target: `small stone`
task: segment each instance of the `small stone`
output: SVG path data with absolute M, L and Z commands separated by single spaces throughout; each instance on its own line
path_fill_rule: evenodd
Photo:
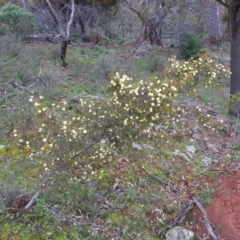
M 166 240 L 193 240 L 194 235 L 193 231 L 189 230 L 186 229 L 178 226 L 177 226 L 173 228 L 166 233 Z
M 136 143 L 133 143 L 132 146 L 133 148 L 139 150 L 143 150 L 143 148 L 140 144 Z
M 195 154 L 196 150 L 195 146 L 191 145 L 193 146 L 187 146 L 185 147 L 188 152 L 192 154 Z
M 202 160 L 202 164 L 207 167 L 211 165 L 212 165 L 213 162 L 211 158 L 207 157 L 204 157 Z

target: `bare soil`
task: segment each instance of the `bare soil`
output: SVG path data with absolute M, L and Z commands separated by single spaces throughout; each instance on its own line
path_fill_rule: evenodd
M 205 207 L 208 217 L 212 224 L 219 232 L 221 240 L 240 240 L 240 164 L 235 164 L 228 168 L 223 176 L 221 176 L 216 180 L 219 185 L 219 189 L 214 195 L 212 203 L 209 206 Z M 196 209 L 193 214 L 194 216 L 194 228 L 195 235 L 202 238 L 207 235 L 207 231 L 203 222 L 201 213 Z M 212 239 L 211 237 L 206 239 Z

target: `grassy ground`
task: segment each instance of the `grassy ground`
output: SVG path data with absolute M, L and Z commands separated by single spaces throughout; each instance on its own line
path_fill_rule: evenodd
M 56 180 L 57 184 L 50 184 L 41 195 L 36 205 L 29 211 L 18 217 L 16 198 L 21 194 L 32 196 L 38 190 L 42 180 L 41 170 L 36 161 L 30 162 L 26 160 L 27 151 L 23 152 L 18 146 L 13 144 L 13 130 L 20 126 L 27 126 L 31 124 L 32 109 L 29 103 L 29 98 L 34 92 L 44 96 L 47 104 L 57 103 L 61 100 L 69 100 L 78 96 L 88 95 L 105 96 L 107 85 L 116 71 L 133 76 L 137 79 L 145 79 L 161 75 L 169 56 L 174 55 L 174 51 L 164 51 L 151 47 L 134 52 L 134 46 L 126 46 L 122 44 L 114 44 L 109 46 L 101 45 L 92 48 L 81 43 L 76 47 L 69 49 L 67 59 L 69 66 L 66 70 L 62 68 L 58 56 L 58 46 L 40 43 L 24 44 L 6 39 L 0 42 L 1 55 L 0 66 L 0 88 L 1 92 L 0 107 L 1 111 L 0 128 L 0 188 L 2 197 L 0 201 L 0 239 L 119 239 L 164 239 L 164 234 L 158 235 L 158 230 L 168 222 L 178 215 L 183 206 L 187 204 L 192 196 L 196 195 L 203 204 L 209 204 L 213 193 L 217 188 L 214 181 L 223 165 L 239 159 L 239 145 L 229 144 L 215 151 L 209 147 L 209 143 L 221 145 L 225 133 L 219 132 L 211 133 L 203 129 L 197 132 L 198 137 L 184 136 L 166 141 L 160 141 L 159 136 L 152 138 L 147 142 L 139 143 L 140 147 L 132 147 L 123 150 L 123 156 L 117 159 L 109 168 L 103 181 L 79 182 L 72 180 L 66 175 L 59 175 Z M 211 105 L 226 114 L 228 79 L 223 79 L 220 85 L 215 88 L 206 90 L 201 87 L 197 88 L 197 100 L 206 105 Z M 197 148 L 188 161 L 175 152 L 188 154 L 186 147 L 193 145 Z M 207 156 L 214 161 L 208 168 L 203 164 L 202 159 Z M 191 216 L 189 215 L 186 221 L 191 229 Z M 12 83 L 16 83 L 25 88 L 20 89 Z

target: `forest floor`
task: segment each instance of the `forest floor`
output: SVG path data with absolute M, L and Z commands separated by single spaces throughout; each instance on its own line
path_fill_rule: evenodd
M 220 236 L 222 240 L 240 240 L 240 208 L 239 204 L 240 198 L 240 175 L 239 164 L 236 164 L 226 167 L 224 171 L 214 182 L 218 185 L 218 190 L 213 195 L 212 203 L 205 207 L 208 217 L 213 226 L 219 231 Z M 198 211 L 194 209 L 193 216 L 193 223 L 195 226 L 193 230 L 196 236 L 207 236 L 207 231 L 205 226 L 203 222 L 202 214 Z
M 200 105 L 205 113 L 211 112 L 216 121 L 220 119 L 226 119 L 224 131 L 213 132 L 201 129 L 182 139 L 159 144 L 157 148 L 148 148 L 152 143 L 145 142 L 147 157 L 143 156 L 139 149 L 140 145 L 130 148 L 126 155 L 136 152 L 136 159 L 132 162 L 125 156 L 117 159 L 113 166 L 109 170 L 108 182 L 102 183 L 103 187 L 88 183 L 79 186 L 74 183 L 64 186 L 62 191 L 53 186 L 39 197 L 39 201 L 32 212 L 27 212 L 20 218 L 16 218 L 9 209 L 2 208 L 0 203 L 0 239 L 6 240 L 11 239 L 25 240 L 30 239 L 80 239 L 149 240 L 164 239 L 165 235 L 157 235 L 158 230 L 177 217 L 182 208 L 191 202 L 193 196 L 197 197 L 203 206 L 212 225 L 219 233 L 221 240 L 240 240 L 240 234 L 240 162 L 240 139 L 237 134 L 239 126 L 238 122 L 226 114 L 226 107 L 228 99 L 229 82 L 224 80 L 213 97 L 212 90 L 199 88 L 196 97 L 190 100 L 186 98 L 186 104 L 190 103 L 192 107 Z M 16 119 L 23 120 L 28 119 L 27 111 L 32 89 L 44 95 L 48 104 L 87 95 L 104 95 L 106 86 L 115 72 L 125 73 L 138 79 L 145 79 L 156 75 L 160 77 L 168 58 L 175 55 L 174 49 L 163 49 L 155 47 L 118 44 L 100 45 L 92 47 L 82 43 L 77 46 L 69 49 L 67 57 L 69 64 L 68 69 L 63 69 L 58 58 L 58 47 L 50 44 L 25 44 L 25 49 L 16 47 L 16 52 L 0 63 L 3 69 L 0 78 L 1 89 L 10 91 L 9 96 L 2 95 L 1 106 L 2 119 L 9 124 L 3 126 L 12 130 L 17 126 Z M 11 145 L 12 137 L 12 132 L 0 129 L 0 186 L 7 188 L 27 189 L 31 195 L 35 193 L 41 181 L 38 170 L 33 163 L 26 162 L 25 156 Z M 205 239 L 208 234 L 202 214 L 195 206 L 187 215 L 181 226 L 193 230 L 197 239 Z M 175 153 L 177 149 L 182 153 L 187 154 L 190 147 L 196 149 L 190 162 Z M 12 79 L 25 88 L 19 89 L 11 87 Z M 208 157 L 212 162 L 207 166 L 201 161 Z M 16 59 L 16 55 L 20 55 L 23 60 Z M 18 111 L 22 108 L 23 116 Z M 190 118 L 195 120 L 195 115 Z

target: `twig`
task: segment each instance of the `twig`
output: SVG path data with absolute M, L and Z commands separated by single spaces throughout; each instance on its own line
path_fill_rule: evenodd
M 15 88 L 19 88 L 17 89 L 23 90 L 33 95 L 35 95 L 37 94 L 33 91 L 31 91 L 25 87 L 15 82 L 10 82 L 10 84 Z
M 165 226 L 158 231 L 158 235 L 162 232 L 169 228 L 174 226 L 180 223 L 182 223 L 182 222 L 185 218 L 187 214 L 194 206 L 192 200 L 191 202 L 188 206 L 183 209 L 176 219 L 175 219 L 170 222 Z
M 72 160 L 79 156 L 86 151 L 96 144 L 102 140 L 100 139 L 92 143 L 83 149 L 82 149 L 74 155 L 71 159 Z
M 108 125 L 110 126 L 106 126 L 106 127 L 100 135 L 98 139 L 93 142 L 83 149 L 78 152 L 72 157 L 71 156 L 71 160 L 72 160 L 79 156 L 84 152 L 91 148 L 92 147 L 96 144 L 100 142 L 104 136 L 107 129 L 112 127 L 115 125 L 113 124 Z
M 51 173 L 44 181 L 41 185 L 41 187 L 33 196 L 26 206 L 22 209 L 21 210 L 18 215 L 18 217 L 20 216 L 29 209 L 30 209 L 37 200 L 46 187 L 48 186 L 50 178 L 51 178 Z
M 76 226 L 81 226 L 90 225 L 90 223 L 88 222 L 78 222 L 80 221 L 78 220 L 83 218 L 83 216 L 76 216 L 74 217 L 64 213 L 58 210 L 54 207 L 51 206 L 51 205 L 44 203 L 39 200 L 39 204 L 43 206 L 43 207 L 49 211 L 51 211 L 54 215 L 57 218 L 61 221 L 68 221 L 73 223 L 75 227 Z
M 196 175 L 200 175 L 208 172 L 213 172 L 224 173 L 225 171 L 218 170 L 212 169 L 213 170 L 209 169 L 207 169 L 201 172 L 196 174 Z
M 218 231 L 211 226 L 211 222 L 209 220 L 207 216 L 207 214 L 200 202 L 195 198 L 197 197 L 193 197 L 192 200 L 194 204 L 198 207 L 202 214 L 205 226 L 206 226 L 208 233 L 213 239 L 214 240 L 221 240 L 219 235 Z
M 116 178 L 113 186 L 104 194 L 104 198 L 108 196 L 118 187 L 122 188 L 119 186 L 119 184 L 120 180 L 117 178 Z
M 170 188 L 175 192 L 180 192 L 178 190 L 174 188 L 170 182 L 166 181 L 163 180 L 157 177 L 152 175 L 144 168 L 143 168 L 148 174 L 150 176 L 155 179 L 159 182 L 164 186 L 168 186 Z

